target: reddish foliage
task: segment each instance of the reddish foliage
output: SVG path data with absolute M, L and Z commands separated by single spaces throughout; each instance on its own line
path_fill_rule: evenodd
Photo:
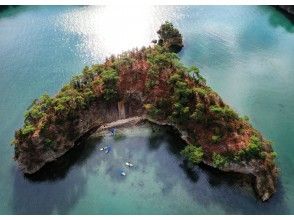
M 140 92 L 144 92 L 147 77 L 147 73 L 149 66 L 146 60 L 140 59 L 142 60 L 135 60 L 132 64 L 131 68 L 126 66 L 121 67 L 119 70 L 119 74 L 120 76 L 118 85 L 118 89 L 121 95 L 127 91 L 131 91 L 129 92 L 135 91 Z

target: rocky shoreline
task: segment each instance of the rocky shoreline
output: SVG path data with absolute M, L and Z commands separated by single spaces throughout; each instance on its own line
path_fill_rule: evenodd
M 230 172 L 242 174 L 253 178 L 253 182 L 257 195 L 261 198 L 262 202 L 268 200 L 272 194 L 276 191 L 275 186 L 275 179 L 277 174 L 275 169 L 270 172 L 266 175 L 261 175 L 260 170 L 256 169 L 258 161 L 254 161 L 248 164 L 244 163 L 240 164 L 232 163 L 225 167 L 219 170 L 226 172 Z M 120 127 L 135 126 L 142 122 L 150 122 L 157 125 L 169 126 L 176 130 L 180 135 L 182 140 L 184 140 L 187 144 L 191 144 L 188 137 L 186 132 L 180 128 L 175 124 L 170 123 L 161 121 L 157 121 L 145 115 L 141 116 L 138 116 L 125 119 L 121 119 L 104 125 L 99 128 L 95 133 L 100 133 L 110 128 L 114 127 L 118 128 Z M 202 162 L 210 167 L 214 167 L 212 163 L 207 160 L 203 160 Z M 267 185 L 261 184 L 263 182 L 267 182 Z
M 294 15 L 294 6 L 292 5 L 279 5 L 278 7 L 284 11 L 292 15 L 293 17 Z
M 62 156 L 77 145 L 80 141 L 85 139 L 91 135 L 95 133 L 99 134 L 103 134 L 107 130 L 114 127 L 116 128 L 136 126 L 142 122 L 150 122 L 162 126 L 169 126 L 176 130 L 180 136 L 187 144 L 191 144 L 187 132 L 177 126 L 176 124 L 165 121 L 158 121 L 151 118 L 146 114 L 144 113 L 141 115 L 139 115 L 121 119 L 117 116 L 114 121 L 110 121 L 104 124 L 92 125 L 90 129 L 85 131 L 85 133 L 72 142 L 71 146 L 59 152 L 44 155 L 42 163 L 35 164 L 35 166 L 28 169 L 28 167 L 18 163 L 23 172 L 29 174 L 34 174 L 39 170 L 46 164 L 55 160 Z M 218 169 L 225 172 L 231 172 L 243 174 L 248 175 L 253 178 L 255 190 L 258 196 L 264 201 L 268 200 L 271 196 L 276 190 L 275 187 L 277 175 L 277 169 L 267 171 L 258 161 L 250 161 L 250 163 L 243 163 L 239 164 L 233 163 L 228 164 L 225 168 L 218 168 Z M 214 167 L 211 161 L 207 160 L 203 160 L 202 162 L 210 167 Z
M 234 163 L 230 163 L 225 167 L 217 169 L 227 172 L 231 172 L 243 174 L 248 175 L 254 177 L 254 185 L 256 193 L 260 197 L 262 201 L 268 200 L 272 195 L 272 194 L 276 192 L 276 187 L 275 189 L 277 174 L 277 169 L 269 170 L 265 176 L 262 166 L 260 167 L 261 164 L 258 164 L 258 161 L 250 161 L 250 163 L 246 163 L 244 162 L 240 164 Z M 188 144 L 193 144 L 189 140 L 189 138 L 186 131 L 185 131 L 180 128 L 175 124 L 170 123 L 166 122 L 160 122 L 147 117 L 141 119 L 146 120 L 155 124 L 160 125 L 165 125 L 170 126 L 177 130 L 181 136 L 182 139 Z M 201 161 L 208 166 L 214 167 L 213 163 L 208 160 Z

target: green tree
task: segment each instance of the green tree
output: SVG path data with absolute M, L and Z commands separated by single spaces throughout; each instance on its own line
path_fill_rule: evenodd
M 222 138 L 218 135 L 212 135 L 211 139 L 212 141 L 212 143 L 219 143 L 221 139 Z
M 103 83 L 103 96 L 106 101 L 112 100 L 116 98 L 117 96 L 117 82 L 119 78 L 118 73 L 117 71 L 111 68 L 111 69 L 104 70 L 101 74 L 102 79 Z
M 212 156 L 212 162 L 214 167 L 219 168 L 227 166 L 228 162 L 228 158 L 220 154 L 214 152 Z
M 171 51 L 176 52 L 176 53 L 180 51 L 182 49 L 183 45 L 182 35 L 180 34 L 179 30 L 175 28 L 171 22 L 166 21 L 165 23 L 161 25 L 159 30 L 157 32 L 159 36 L 159 39 L 158 44 L 161 46 L 165 47 Z
M 188 70 L 188 74 L 193 78 L 196 83 L 206 84 L 206 82 L 205 78 L 200 75 L 200 73 L 199 69 L 195 66 L 191 66 Z
M 250 141 L 246 149 L 240 150 L 239 153 L 238 153 L 241 158 L 249 160 L 253 158 L 262 158 L 262 142 L 258 136 L 254 135 L 252 137 L 251 135 Z
M 21 134 L 21 136 L 25 137 L 26 136 L 34 132 L 35 131 L 35 127 L 31 124 L 25 124 L 25 126 L 20 130 Z
M 235 112 L 229 107 L 228 106 L 222 107 L 216 105 L 212 105 L 211 107 L 210 105 L 210 112 L 211 112 L 215 114 L 217 118 L 231 119 L 237 119 L 238 117 L 237 113 Z
M 191 145 L 187 145 L 181 152 L 181 156 L 182 154 L 187 160 L 193 164 L 200 164 L 198 163 L 202 162 L 204 154 L 202 147 L 198 147 L 190 144 Z

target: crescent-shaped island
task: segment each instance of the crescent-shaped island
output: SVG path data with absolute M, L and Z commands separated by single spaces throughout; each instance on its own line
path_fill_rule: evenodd
M 125 52 L 119 55 L 110 57 L 102 64 L 96 64 L 90 67 L 86 66 L 81 74 L 76 76 L 53 97 L 45 94 L 33 102 L 25 114 L 24 126 L 15 132 L 15 158 L 21 170 L 27 174 L 32 174 L 38 171 L 47 163 L 57 159 L 71 149 L 82 139 L 97 131 L 127 123 L 142 121 L 149 121 L 156 124 L 171 126 L 179 132 L 188 145 L 181 152 L 191 166 L 203 163 L 223 171 L 240 173 L 252 178 L 255 191 L 262 201 L 268 200 L 276 190 L 277 180 L 277 169 L 274 159 L 276 154 L 272 149 L 271 143 L 265 139 L 249 122 L 248 117 L 240 117 L 230 106 L 226 104 L 216 92 L 206 84 L 206 80 L 201 76 L 197 67 L 184 67 L 176 53 L 182 49 L 183 45 L 182 37 L 178 30 L 170 23 L 166 22 L 158 30 L 159 40 L 154 40 L 151 46 Z

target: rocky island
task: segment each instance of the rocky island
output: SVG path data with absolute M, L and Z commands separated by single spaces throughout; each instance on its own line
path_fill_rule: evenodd
M 250 125 L 248 117 L 240 117 L 230 106 L 223 102 L 220 96 L 210 88 L 196 66 L 188 67 L 184 66 L 175 52 L 179 52 L 183 46 L 182 36 L 171 23 L 167 22 L 160 27 L 159 33 L 159 40 L 150 46 L 132 50 L 106 59 L 104 63 L 84 68 L 82 73 L 72 78 L 70 82 L 64 86 L 56 96 L 52 97 L 46 94 L 34 101 L 25 114 L 24 126 L 15 132 L 15 159 L 24 173 L 33 174 L 43 167 L 46 163 L 57 159 L 71 149 L 81 140 L 96 131 L 128 122 L 132 120 L 140 121 L 147 120 L 160 125 L 168 125 L 179 131 L 183 139 L 187 142 L 187 146 L 182 150 L 182 155 L 194 166 L 199 163 L 203 163 L 223 171 L 230 171 L 240 173 L 251 177 L 257 194 L 264 202 L 276 191 L 277 177 L 277 168 L 274 161 L 276 155 L 273 151 L 270 142 L 264 139 L 260 133 Z
M 292 5 L 279 5 L 278 7 L 288 13 L 292 15 L 293 17 L 294 13 L 294 6 Z

